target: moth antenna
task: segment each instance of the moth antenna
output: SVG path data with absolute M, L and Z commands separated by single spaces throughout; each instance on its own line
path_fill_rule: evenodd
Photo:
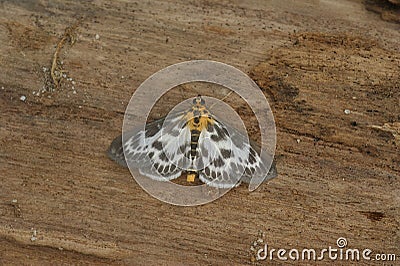
M 230 92 L 226 94 L 221 100 L 222 101 L 223 101 L 230 96 L 233 92 L 234 91 L 228 91 Z M 209 109 L 211 109 L 218 103 L 213 103 L 215 104 L 211 105 Z

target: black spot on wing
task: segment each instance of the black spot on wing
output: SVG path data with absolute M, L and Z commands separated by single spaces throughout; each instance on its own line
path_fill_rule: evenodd
M 168 166 L 165 166 L 163 173 L 166 174 L 169 172 L 170 166 L 166 165 Z
M 250 169 L 247 167 L 246 167 L 245 171 L 246 175 L 251 176 L 251 174 L 252 174 Z
M 246 167 L 245 172 L 246 175 L 250 177 L 251 176 L 253 176 L 255 172 L 255 168 L 251 166 L 247 166 L 249 167 Z
M 249 161 L 248 159 L 249 163 L 250 165 L 251 163 L 251 165 L 256 163 L 257 162 L 256 157 L 252 154 L 249 155 Z
M 160 130 L 165 118 L 161 119 L 160 119 L 147 124 L 145 127 L 145 136 L 146 138 L 155 136 L 158 131 Z
M 161 160 L 165 162 L 168 162 L 169 160 L 165 153 L 166 152 L 162 152 L 159 157 L 160 159 Z
M 207 126 L 207 131 L 210 133 L 214 132 L 214 126 L 210 123 L 208 123 Z
M 225 164 L 224 160 L 220 157 L 218 157 L 218 158 L 214 160 L 214 166 L 217 167 L 221 167 L 225 165 Z
M 206 176 L 210 176 L 210 171 L 209 167 L 206 167 L 204 170 L 204 171 L 206 175 Z
M 213 179 L 217 178 L 217 172 L 213 171 L 211 173 L 212 178 L 215 178 Z
M 158 150 L 162 150 L 163 148 L 163 146 L 161 142 L 159 141 L 154 141 L 152 145 L 152 147 Z
M 224 140 L 224 139 L 228 139 L 226 138 L 230 135 L 229 134 L 226 128 L 225 127 L 221 127 L 216 125 L 215 128 L 217 134 L 220 138 Z
M 224 138 L 223 137 L 219 135 L 213 134 L 212 136 L 211 134 L 211 138 L 210 136 L 211 140 L 212 140 L 216 142 L 218 142 L 224 140 Z
M 231 150 L 225 149 L 220 149 L 221 154 L 224 159 L 227 159 L 231 157 Z
M 255 168 L 254 167 L 250 167 L 251 174 L 254 175 L 255 171 Z

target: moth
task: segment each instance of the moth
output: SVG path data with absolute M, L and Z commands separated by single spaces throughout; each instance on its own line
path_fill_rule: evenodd
M 109 157 L 124 167 L 133 167 L 138 169 L 141 174 L 155 180 L 163 181 L 176 179 L 186 172 L 188 182 L 194 182 L 196 178 L 210 186 L 220 188 L 228 188 L 239 185 L 242 181 L 248 184 L 251 179 L 265 181 L 278 176 L 274 161 L 268 170 L 265 162 L 274 160 L 267 153 L 261 159 L 258 146 L 252 141 L 247 141 L 247 137 L 238 130 L 222 122 L 210 112 L 201 96 L 193 98 L 193 104 L 188 110 L 174 113 L 155 121 L 146 124 L 144 128 L 125 133 L 124 142 L 122 135 L 113 140 L 107 152 Z

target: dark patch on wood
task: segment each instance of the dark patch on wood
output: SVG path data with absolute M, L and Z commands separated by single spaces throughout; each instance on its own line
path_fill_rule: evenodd
M 360 213 L 364 215 L 369 219 L 372 221 L 381 221 L 385 216 L 386 215 L 382 212 L 372 211 L 360 211 Z

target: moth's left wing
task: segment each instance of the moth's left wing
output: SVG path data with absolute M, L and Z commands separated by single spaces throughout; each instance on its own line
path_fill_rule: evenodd
M 214 187 L 223 188 L 228 188 L 237 185 L 242 181 L 249 183 L 252 178 L 256 180 L 267 180 L 276 176 L 276 169 L 274 163 L 268 170 L 264 163 L 273 158 L 263 157 L 262 159 L 254 146 L 249 142 L 245 135 L 241 133 L 237 130 L 222 123 L 217 120 L 201 133 L 199 140 L 198 155 L 204 163 L 204 167 L 199 176 L 202 182 Z

